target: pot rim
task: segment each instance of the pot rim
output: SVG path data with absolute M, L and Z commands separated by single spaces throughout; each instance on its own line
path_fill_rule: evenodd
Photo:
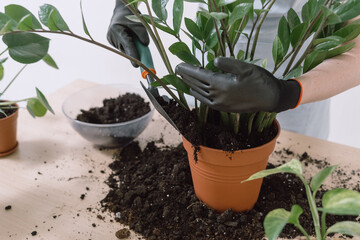
M 232 153 L 241 152 L 249 152 L 258 151 L 261 149 L 265 148 L 269 145 L 275 140 L 279 137 L 281 130 L 279 122 L 278 123 L 277 119 L 274 119 L 273 125 L 274 123 L 277 128 L 277 133 L 275 137 L 266 143 L 262 145 L 255 147 L 246 149 L 242 149 L 233 151 L 227 151 L 230 152 L 234 152 Z M 208 147 L 201 145 L 200 144 L 199 148 L 209 150 L 215 152 L 224 152 L 224 150 Z M 188 142 L 193 145 L 190 141 L 188 141 L 182 134 L 182 138 L 186 140 Z
M 17 107 L 15 112 L 14 112 L 6 117 L 2 118 L 0 118 L 0 121 L 3 121 L 10 118 L 11 117 L 12 117 L 16 114 L 18 113 L 19 109 L 19 105 L 16 103 L 12 104 L 15 105 Z M 6 102 L 9 100 L 0 100 L 0 102 Z M 1 112 L 0 114 L 2 114 Z

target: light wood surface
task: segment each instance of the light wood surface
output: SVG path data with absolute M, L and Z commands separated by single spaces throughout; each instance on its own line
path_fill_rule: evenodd
M 114 150 L 99 150 L 83 139 L 71 128 L 61 110 L 61 104 L 69 95 L 83 88 L 94 85 L 92 82 L 77 80 L 52 94 L 47 98 L 57 114 L 34 119 L 24 109 L 20 110 L 18 132 L 19 148 L 14 154 L 0 159 L 0 239 L 42 239 L 103 240 L 116 239 L 115 232 L 124 227 L 118 223 L 109 221 L 116 216 L 108 212 L 102 213 L 99 202 L 107 195 L 108 188 L 105 182 L 111 170 L 107 167 L 112 161 Z M 360 149 L 345 146 L 289 132 L 283 130 L 278 140 L 276 151 L 287 149 L 293 151 L 295 156 L 306 152 L 312 157 L 339 165 L 349 173 L 353 171 L 360 172 Z M 181 137 L 159 114 L 155 113 L 153 120 L 148 127 L 137 139 L 143 148 L 147 141 L 163 138 L 166 145 L 175 145 L 180 143 Z M 279 154 L 272 154 L 270 162 L 287 161 L 291 160 L 291 155 L 280 156 Z M 308 176 L 316 169 L 306 166 L 305 171 Z M 359 174 L 352 179 L 353 184 L 359 183 Z M 131 232 L 131 239 L 139 239 L 137 235 Z M 4 210 L 7 205 L 12 205 L 12 210 Z M 332 182 L 336 184 L 338 179 L 333 178 Z M 106 219 L 98 219 L 99 214 Z M 38 233 L 34 236 L 30 235 L 34 231 Z M 79 198 L 85 193 L 85 199 Z

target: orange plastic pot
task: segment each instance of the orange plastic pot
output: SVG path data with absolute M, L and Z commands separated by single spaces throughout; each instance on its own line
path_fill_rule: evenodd
M 4 118 L 0 118 L 0 157 L 3 157 L 9 155 L 14 152 L 17 148 L 18 147 L 17 136 L 17 128 L 18 108 L 14 113 Z
M 269 156 L 273 151 L 275 147 L 276 141 L 280 133 L 280 128 L 279 124 L 275 119 L 274 124 L 278 131 L 276 137 L 271 141 L 261 146 L 250 149 L 236 151 L 232 153 L 216 149 L 200 146 L 200 150 L 197 153 L 197 162 L 195 162 L 194 155 L 194 146 L 183 137 L 183 144 L 188 154 L 188 158 L 190 166 L 195 193 L 200 200 L 213 209 L 222 212 L 230 208 L 235 211 L 244 211 L 252 209 L 256 202 L 261 189 L 262 179 L 241 183 L 253 174 L 266 168 Z

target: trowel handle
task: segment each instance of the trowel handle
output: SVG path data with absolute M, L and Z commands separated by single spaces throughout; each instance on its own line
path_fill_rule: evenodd
M 153 72 L 156 73 L 153 62 L 151 54 L 148 46 L 143 45 L 138 39 L 135 39 L 135 44 L 139 53 L 140 57 L 140 61 L 148 68 Z M 148 72 L 142 68 L 140 66 L 141 73 L 143 78 L 146 79 L 147 79 Z

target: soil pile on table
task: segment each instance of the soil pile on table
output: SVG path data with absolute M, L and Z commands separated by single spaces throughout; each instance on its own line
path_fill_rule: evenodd
M 292 174 L 279 174 L 264 178 L 259 198 L 253 210 L 237 214 L 230 209 L 223 213 L 219 213 L 209 208 L 197 199 L 193 189 L 192 181 L 186 153 L 182 145 L 172 148 L 158 149 L 152 141 L 142 152 L 138 144 L 134 142 L 120 152 L 110 167 L 113 171 L 107 182 L 110 188 L 110 193 L 100 202 L 105 209 L 114 212 L 117 221 L 127 225 L 133 230 L 149 239 L 244 239 L 248 240 L 262 239 L 264 235 L 263 220 L 267 213 L 273 209 L 280 208 L 290 210 L 292 205 L 298 204 L 305 210 L 300 219 L 301 223 L 308 233 L 314 235 L 314 228 L 303 185 L 301 181 Z M 287 226 L 281 236 L 291 239 L 302 234 L 292 226 Z M 328 227 L 338 221 L 355 220 L 355 217 L 347 217 L 327 215 Z M 318 204 L 321 204 L 322 191 L 318 195 Z M 269 164 L 268 168 L 275 167 Z M 307 156 L 310 162 L 311 157 Z
M 144 115 L 150 111 L 149 103 L 144 100 L 140 95 L 132 93 L 127 93 L 123 95 L 120 95 L 116 98 L 109 98 L 103 100 L 103 106 L 91 108 L 87 110 L 82 109 L 80 115 L 79 113 L 76 119 L 83 122 L 93 123 L 100 124 L 108 124 L 119 123 L 129 121 L 140 117 Z

